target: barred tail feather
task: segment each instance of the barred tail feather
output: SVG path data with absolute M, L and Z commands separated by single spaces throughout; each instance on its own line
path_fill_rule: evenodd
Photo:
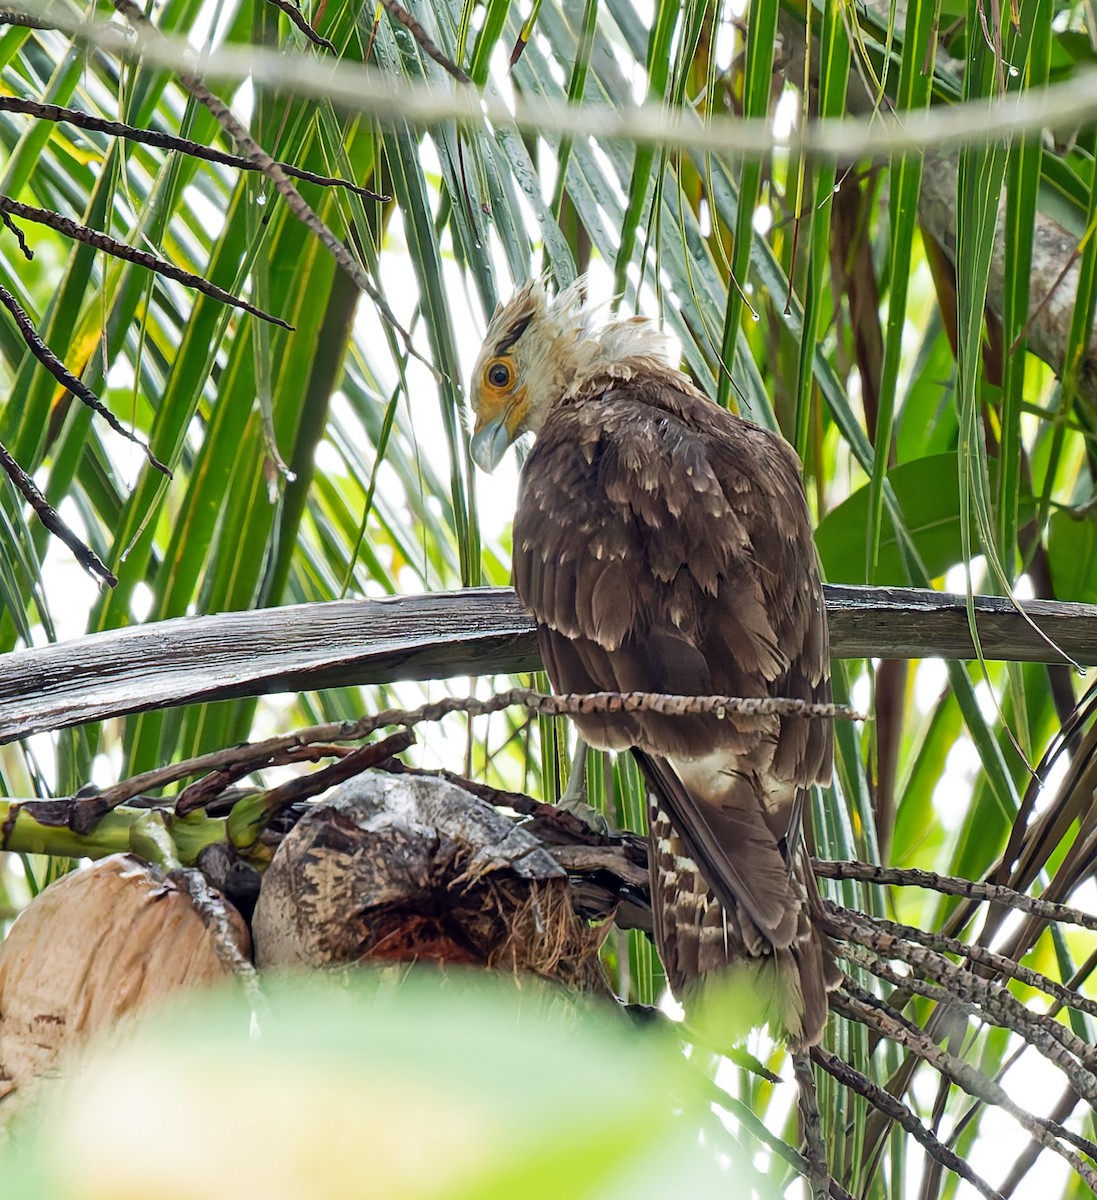
M 820 1042 L 827 1017 L 827 989 L 822 956 L 814 940 L 807 944 L 760 957 L 739 959 L 715 974 L 696 980 L 684 997 L 689 1020 L 713 1047 L 728 1047 L 742 1042 L 752 1030 L 767 1026 L 773 1038 L 786 1041 L 795 1051 Z

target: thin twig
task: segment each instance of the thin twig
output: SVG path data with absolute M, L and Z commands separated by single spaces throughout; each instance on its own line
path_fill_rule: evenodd
M 810 1055 L 804 1051 L 794 1051 L 791 1055 L 794 1073 L 798 1088 L 799 1102 L 808 1172 L 807 1176 L 810 1188 L 816 1200 L 826 1200 L 829 1193 L 830 1170 L 827 1162 L 825 1143 Z
M 53 23 L 35 15 L 10 8 L 0 8 L 0 25 L 9 25 L 42 30 L 50 30 L 56 27 Z
M 91 229 L 58 213 L 24 204 L 0 194 L 0 211 L 49 227 L 77 241 L 101 250 L 114 257 L 128 261 L 194 289 L 218 301 L 237 308 L 266 321 L 292 331 L 292 325 L 221 288 L 201 276 L 185 270 L 150 252 L 137 249 L 103 232 Z
M 1097 1147 L 1059 1124 L 1033 1115 L 1016 1104 L 1003 1089 L 969 1064 L 937 1047 L 923 1031 L 883 1010 L 882 1006 L 871 1006 L 841 991 L 831 995 L 832 1008 L 848 1019 L 865 1025 L 917 1056 L 971 1095 L 1005 1110 L 1042 1145 L 1063 1157 L 1086 1184 L 1097 1192 L 1097 1172 L 1076 1154 L 1061 1143 L 1060 1138 L 1082 1147 L 1088 1155 L 1097 1156 Z
M 189 156 L 246 171 L 258 171 L 260 166 L 246 158 L 161 131 L 141 129 L 122 122 L 105 119 L 76 109 L 9 96 L 0 96 L 0 112 L 14 112 L 56 122 L 63 122 L 84 129 L 163 149 L 184 153 Z M 390 201 L 391 197 L 341 178 L 314 173 L 279 160 L 278 164 L 287 175 L 322 186 L 348 189 L 367 199 L 382 202 Z
M 415 740 L 412 732 L 405 730 L 380 741 L 357 749 L 351 754 L 322 770 L 296 778 L 268 792 L 248 797 L 234 805 L 228 819 L 227 828 L 230 841 L 236 849 L 246 854 L 254 847 L 275 818 L 291 804 L 308 799 L 373 767 L 409 747 Z
M 209 805 L 229 787 L 252 772 L 253 768 L 249 765 L 238 764 L 231 769 L 219 769 L 204 775 L 179 793 L 172 808 L 176 816 L 181 817 Z
M 1078 1095 L 1097 1108 L 1097 1078 L 1085 1064 L 1092 1059 L 1092 1049 L 1063 1025 L 1024 1008 L 1005 989 L 949 965 L 933 967 L 926 961 L 931 952 L 908 946 L 908 954 L 898 945 L 887 951 L 890 955 L 937 976 L 935 982 L 897 971 L 858 945 L 846 943 L 839 948 L 839 954 L 865 967 L 880 979 L 946 1006 L 953 1006 L 968 1014 L 1015 1033 L 1062 1071 Z
M 175 799 L 173 807 L 176 816 L 182 816 L 213 803 L 230 787 L 240 779 L 263 767 L 305 762 L 317 762 L 325 758 L 343 758 L 353 753 L 353 749 L 343 746 L 319 744 L 296 748 L 268 756 L 261 764 L 237 764 L 230 769 L 217 769 L 205 775 L 181 791 Z M 162 804 L 171 802 L 158 801 Z
M 29 316 L 11 293 L 0 285 L 0 301 L 12 316 L 31 352 L 53 377 L 76 397 L 106 420 L 110 427 L 140 448 L 150 463 L 169 478 L 173 475 L 169 468 L 154 455 L 147 443 L 125 427 L 86 385 L 70 372 L 42 340 Z M 60 537 L 64 540 L 63 535 L 47 526 Z
M 117 584 L 117 578 L 94 552 L 71 530 L 22 468 L 0 442 L 0 465 L 15 487 L 33 509 L 44 527 L 67 546 L 83 568 L 112 587 Z M 0 294 L 5 291 L 0 286 Z
M 1050 1017 L 1026 1008 L 1002 985 L 961 969 L 936 952 L 908 942 L 883 928 L 871 917 L 840 908 L 828 901 L 822 901 L 827 922 L 836 935 L 863 946 L 876 954 L 901 960 L 944 987 L 952 998 L 984 1008 L 993 1021 L 1024 1035 L 1023 1028 L 1039 1028 L 1082 1063 L 1093 1064 L 1097 1055 L 1097 1051 L 1066 1026 Z M 1096 1078 L 1079 1087 L 1079 1092 L 1097 1107 Z M 914 986 L 917 980 L 904 976 L 893 981 L 899 986 Z M 1004 1021 L 998 1019 L 1003 1013 L 1008 1014 Z
M 968 1183 L 989 1200 L 1002 1200 L 1001 1194 L 975 1172 L 968 1163 L 927 1129 L 912 1110 L 897 1098 L 838 1057 L 821 1047 L 816 1046 L 811 1049 L 812 1060 L 841 1084 L 862 1097 L 885 1116 L 897 1123 L 921 1145 L 929 1156 Z
M 1030 1140 L 1025 1149 L 1018 1157 L 1001 1187 L 1004 1196 L 1010 1196 L 1020 1181 L 1036 1160 L 1041 1150 L 1039 1144 Z M 1070 1116 L 1080 1099 L 1069 1084 L 1050 1114 L 1052 1120 L 1063 1122 Z M 1094 952 L 1074 973 L 1068 982 L 1068 990 L 1073 993 L 1088 979 L 1097 964 L 1097 952 Z M 956 1123 L 951 1136 L 953 1141 L 959 1137 L 968 1124 L 977 1114 L 981 1106 L 978 1101 L 974 1101 Z M 996 1069 L 994 1078 L 999 1082 L 1021 1056 L 1027 1047 L 1022 1044 Z M 1058 1001 L 1050 1007 L 1047 1016 L 1056 1016 L 1062 1006 Z
M 279 49 L 223 44 L 203 56 L 202 67 L 208 77 L 236 81 L 252 78 L 257 86 L 290 89 L 299 97 L 320 97 L 380 120 L 427 126 L 452 119 L 482 127 L 485 120 L 499 127 L 527 129 L 537 134 L 620 141 L 683 150 L 764 159 L 776 150 L 824 161 L 863 162 L 867 159 L 986 143 L 1001 136 L 1016 137 L 1045 129 L 1075 129 L 1097 113 L 1096 71 L 1080 67 L 1068 80 L 988 101 L 984 99 L 891 116 L 875 111 L 865 116 L 817 119 L 795 127 L 789 136 L 775 129 L 772 120 L 715 115 L 702 120 L 692 110 L 655 105 L 581 105 L 540 95 L 507 99 L 478 94 L 474 89 L 441 90 L 434 82 L 403 81 L 400 86 L 359 66 L 340 64 L 323 72 L 302 70 L 301 57 Z M 89 19 L 59 4 L 42 4 L 42 16 L 53 26 L 114 54 L 136 57 L 176 72 L 194 51 L 182 36 L 166 37 L 154 43 L 138 38 L 137 44 L 107 21 Z
M 602 693 L 554 697 L 519 687 L 483 700 L 472 697 L 447 697 L 412 710 L 390 709 L 351 721 L 325 723 L 253 743 L 243 743 L 145 772 L 104 790 L 98 795 L 113 807 L 134 796 L 157 789 L 187 777 L 219 770 L 234 770 L 242 764 L 250 764 L 253 770 L 270 764 L 273 756 L 319 742 L 355 741 L 369 736 L 379 728 L 391 726 L 412 727 L 421 722 L 434 722 L 459 711 L 473 716 L 493 714 L 511 706 L 522 706 L 533 712 L 551 714 L 656 711 L 666 715 L 725 712 L 756 716 L 785 713 L 828 719 L 857 719 L 857 714 L 841 706 L 808 704 L 804 701 L 780 698 L 746 699 L 731 697 L 682 697 L 651 693 Z
M 1023 1151 L 1019 1154 L 1002 1183 L 1001 1190 L 1004 1197 L 1011 1196 L 1023 1178 L 1035 1163 L 1041 1152 L 1041 1148 L 1036 1141 L 1030 1139 Z M 1049 1114 L 1053 1120 L 1064 1121 L 1070 1117 L 1079 1101 L 1072 1088 L 1068 1086 Z
M 8 229 L 15 237 L 21 253 L 27 261 L 33 261 L 34 254 L 26 242 L 25 236 L 21 228 L 17 226 L 10 216 L 6 213 L 0 213 L 0 220 L 2 220 L 4 227 Z
M 390 15 L 407 29 L 423 51 L 457 81 L 463 84 L 468 84 L 472 82 L 471 78 L 436 45 L 420 22 L 405 8 L 395 0 L 381 0 L 382 5 Z
M 292 779 L 265 794 L 263 803 L 272 815 L 294 803 L 306 800 L 379 764 L 387 759 L 408 749 L 416 741 L 411 731 L 403 731 L 381 741 L 359 748 L 325 768 Z
M 533 713 L 544 715 L 585 715 L 611 713 L 653 712 L 666 716 L 710 714 L 721 718 L 731 714 L 759 718 L 777 715 L 794 715 L 817 719 L 864 720 L 863 715 L 845 705 L 815 704 L 796 699 L 778 697 L 750 698 L 723 696 L 686 696 L 645 692 L 548 695 L 523 688 L 515 688 L 486 699 L 447 697 L 412 710 L 390 709 L 353 723 L 358 737 L 380 726 L 435 721 L 451 713 L 460 712 L 473 716 L 489 715 L 511 706 L 521 706 Z
M 746 1103 L 732 1096 L 717 1085 L 710 1083 L 709 1094 L 714 1103 L 731 1115 L 746 1129 L 801 1176 L 807 1178 L 810 1172 L 810 1166 L 805 1156 L 770 1131 Z M 831 1176 L 828 1182 L 830 1200 L 854 1200 L 853 1196 Z
M 1006 956 L 944 934 L 927 932 L 916 927 L 891 921 L 885 918 L 857 913 L 858 920 L 870 922 L 873 926 L 898 938 L 904 938 L 938 952 L 959 955 L 998 974 L 1014 978 L 1028 986 L 1052 996 L 1063 1005 L 1097 1018 L 1097 1002 L 1082 995 L 1075 989 L 1067 986 Z M 844 913 L 850 913 L 848 909 L 840 909 Z M 830 908 L 829 902 L 824 902 L 824 906 Z
M 1066 905 L 1029 896 L 1006 886 L 967 880 L 911 868 L 886 868 L 863 862 L 813 859 L 812 864 L 816 874 L 824 878 L 853 880 L 884 885 L 915 886 L 977 901 L 999 904 L 1051 921 L 1072 924 L 1097 931 L 1097 917 Z
M 250 847 L 278 813 L 297 801 L 309 799 L 335 785 L 359 774 L 409 747 L 414 741 L 414 735 L 406 729 L 383 740 L 358 748 L 327 767 L 292 779 L 281 786 L 265 791 L 256 791 L 238 798 L 229 815 L 229 834 L 236 848 Z M 106 813 L 118 807 L 134 793 L 125 785 L 84 796 L 80 795 L 54 803 L 64 824 L 78 834 L 90 833 Z
M 337 47 L 328 39 L 319 34 L 311 25 L 301 10 L 290 0 L 267 0 L 285 14 L 299 31 L 303 33 L 308 40 L 334 54 L 338 54 Z
M 357 287 L 369 296 L 385 320 L 399 333 L 408 351 L 434 372 L 436 368 L 413 347 L 410 334 L 398 321 L 385 298 L 342 242 L 311 207 L 275 160 L 259 144 L 226 103 L 213 93 L 200 77 L 180 64 L 176 69 L 176 76 L 185 89 L 211 112 L 222 128 L 242 152 L 269 178 L 289 209 L 329 251 L 336 262 L 351 278 Z M 166 38 L 133 0 L 113 0 L 114 6 L 133 25 L 142 54 L 149 46 L 161 46 Z

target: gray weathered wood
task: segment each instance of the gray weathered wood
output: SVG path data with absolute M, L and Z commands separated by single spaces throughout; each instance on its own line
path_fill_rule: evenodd
M 169 620 L 0 656 L 0 742 L 126 713 L 236 697 L 398 680 L 509 673 L 534 669 L 540 665 L 533 630 L 510 589 L 469 589 L 458 592 L 315 604 Z M 963 598 L 929 591 L 835 586 L 825 588 L 834 657 L 973 658 Z M 987 596 L 976 601 L 982 647 L 986 658 L 1026 661 L 1061 661 L 1007 600 Z M 1097 606 L 1031 600 L 1024 609 L 1065 652 L 1083 664 L 1097 664 Z
M 962 660 L 976 657 L 969 630 L 965 597 L 923 589 L 879 588 L 845 585 L 825 585 L 833 657 L 918 658 L 937 657 Z M 1097 605 L 1039 600 L 1022 601 L 1021 608 L 1046 637 L 1042 637 L 1007 598 L 989 596 L 974 598 L 982 653 L 988 660 L 1066 662 L 1055 646 L 1082 666 L 1097 664 Z

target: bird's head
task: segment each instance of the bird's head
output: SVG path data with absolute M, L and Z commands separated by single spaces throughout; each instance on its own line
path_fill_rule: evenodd
M 472 459 L 488 473 L 497 466 L 509 446 L 524 433 L 537 433 L 554 403 L 575 394 L 586 380 L 599 373 L 627 379 L 639 361 L 666 363 L 666 340 L 656 326 L 642 317 L 596 324 L 594 310 L 582 304 L 582 279 L 552 298 L 540 278 L 524 284 L 507 304 L 497 307 L 474 367 L 471 386 L 471 404 L 476 417 L 471 444 Z

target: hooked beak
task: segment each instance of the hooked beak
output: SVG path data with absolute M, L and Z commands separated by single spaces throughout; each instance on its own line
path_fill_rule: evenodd
M 470 452 L 473 460 L 484 472 L 491 473 L 502 459 L 512 441 L 512 436 L 502 415 L 491 420 L 473 434 L 470 445 Z

